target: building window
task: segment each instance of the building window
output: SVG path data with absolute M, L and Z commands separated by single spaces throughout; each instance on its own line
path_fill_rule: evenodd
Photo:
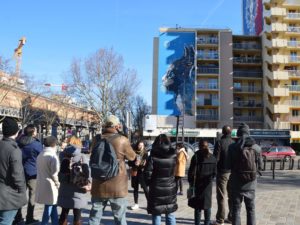
M 292 110 L 292 116 L 295 117 L 299 116 L 299 110 Z
M 292 131 L 300 131 L 300 129 L 299 124 L 292 124 Z

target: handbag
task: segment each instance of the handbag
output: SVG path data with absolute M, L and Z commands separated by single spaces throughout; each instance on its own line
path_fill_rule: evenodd
M 193 183 L 192 187 L 191 184 L 187 190 L 187 198 L 190 199 L 194 198 L 196 197 L 195 190 L 196 177 L 197 167 L 197 156 L 195 153 L 196 162 L 195 167 L 193 181 Z

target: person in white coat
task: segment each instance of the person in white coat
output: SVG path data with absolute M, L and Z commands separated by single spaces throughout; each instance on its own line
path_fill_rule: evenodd
M 45 204 L 41 225 L 47 225 L 50 217 L 52 224 L 58 224 L 57 202 L 59 185 L 58 175 L 59 169 L 59 160 L 56 154 L 56 148 L 57 140 L 54 136 L 50 136 L 45 138 L 44 143 L 44 147 L 43 151 L 39 155 L 37 159 L 37 171 L 36 198 L 36 202 L 40 204 Z

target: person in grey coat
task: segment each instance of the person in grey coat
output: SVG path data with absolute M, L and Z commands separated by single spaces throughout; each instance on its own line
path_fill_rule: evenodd
M 15 140 L 19 129 L 17 123 L 14 119 L 10 118 L 5 118 L 2 123 L 3 138 L 0 142 L 0 225 L 5 225 L 12 224 L 14 218 L 17 213 L 17 210 L 26 204 L 26 186 L 24 172 L 22 162 L 22 154 Z
M 237 137 L 239 138 L 236 143 L 231 144 L 229 147 L 227 161 L 227 168 L 231 170 L 231 180 L 232 204 L 232 225 L 241 225 L 241 220 L 240 216 L 241 206 L 242 201 L 244 200 L 246 208 L 247 214 L 247 225 L 256 225 L 255 212 L 255 192 L 257 184 L 256 177 L 253 181 L 247 182 L 243 182 L 240 178 L 239 173 L 236 169 L 236 165 L 239 160 L 239 151 L 243 151 L 247 147 L 255 150 L 256 156 L 256 161 L 257 171 L 261 170 L 262 166 L 261 149 L 256 143 L 254 139 L 250 136 L 250 132 L 249 127 L 246 123 L 241 123 L 238 128 L 237 133 Z
M 59 221 L 59 225 L 67 225 L 67 220 L 68 214 L 70 209 L 73 209 L 74 219 L 74 225 L 81 225 L 81 209 L 87 207 L 88 203 L 87 193 L 86 195 L 87 189 L 81 188 L 70 182 L 70 166 L 68 162 L 75 163 L 81 161 L 82 166 L 82 170 L 86 177 L 89 178 L 89 169 L 87 160 L 85 156 L 81 152 L 81 148 L 73 145 L 68 145 L 63 152 L 63 161 L 62 159 L 59 175 L 59 180 L 60 184 L 57 205 L 63 208 L 62 209 Z M 64 160 L 64 158 L 68 158 L 71 160 Z

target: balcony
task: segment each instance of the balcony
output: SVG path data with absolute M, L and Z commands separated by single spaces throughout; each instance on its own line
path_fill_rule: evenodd
M 300 27 L 296 27 L 288 26 L 287 28 L 287 32 L 296 33 L 300 33 Z
M 203 74 L 219 74 L 219 68 L 215 67 L 217 68 L 211 67 L 199 67 L 198 72 L 198 73 Z
M 196 102 L 197 106 L 219 106 L 219 100 L 215 100 L 214 98 L 214 100 L 210 99 L 204 99 L 204 101 L 201 101 L 197 100 Z
M 300 56 L 294 55 L 290 55 L 288 58 L 289 63 L 300 63 Z
M 271 96 L 276 97 L 288 97 L 289 95 L 289 91 L 288 87 L 270 87 L 269 85 L 265 85 L 265 88 L 266 90 Z
M 219 120 L 219 116 L 217 115 L 203 114 L 198 114 L 196 117 L 197 120 L 208 120 L 206 121 L 213 120 Z
M 276 23 L 266 24 L 265 22 L 265 28 L 266 32 L 286 32 L 287 30 L 287 25 L 283 23 Z
M 257 44 L 249 43 L 233 43 L 233 49 L 251 50 L 259 50 L 261 49 L 261 45 Z
M 234 77 L 249 78 L 262 78 L 263 74 L 263 72 L 261 71 L 253 71 L 245 70 L 242 70 L 238 71 L 233 71 L 233 77 L 236 78 Z
M 234 116 L 233 120 L 236 121 L 253 122 L 263 122 L 263 117 L 259 116 Z
M 285 1 L 284 5 L 293 6 L 300 6 L 300 4 L 299 0 L 285 0 Z
M 218 60 L 219 58 L 219 57 L 218 53 L 209 53 L 205 54 L 197 54 L 197 59 L 200 60 Z
M 200 83 L 198 84 L 197 85 L 197 89 L 198 91 L 205 90 L 217 90 L 219 89 L 218 84 L 214 83 L 208 84 L 210 83 L 206 84 L 208 83 Z
M 296 48 L 300 48 L 300 41 L 288 41 L 287 44 L 288 47 Z
M 218 38 L 206 38 L 202 39 L 197 39 L 197 44 L 200 45 L 218 45 Z
M 262 88 L 261 87 L 253 86 L 241 86 L 239 87 L 234 87 L 233 90 L 235 92 L 239 92 L 254 93 L 260 93 L 262 92 Z
M 290 131 L 291 138 L 294 139 L 299 139 L 300 137 L 300 131 Z
M 287 104 L 291 107 L 294 107 L 299 108 L 300 106 L 300 100 L 289 100 L 285 103 Z
M 289 117 L 289 121 L 292 123 L 299 123 L 300 121 L 300 116 L 294 116 L 290 115 Z
M 267 67 L 263 68 L 265 69 L 265 74 L 269 79 L 274 80 L 287 80 L 289 79 L 289 75 L 287 71 L 270 71 Z
M 286 16 L 287 12 L 287 10 L 285 8 L 273 7 L 269 10 L 266 10 L 265 15 L 265 17 L 270 18 L 272 16 L 279 17 L 279 16 L 283 17 L 281 16 Z
M 233 107 L 234 106 L 236 108 L 255 108 L 259 107 L 259 108 L 263 106 L 262 103 L 263 102 L 253 101 L 234 101 Z
M 278 103 L 274 104 L 269 102 L 270 101 L 266 101 L 266 106 L 271 112 L 271 113 L 275 114 L 273 113 L 284 113 L 282 114 L 288 113 L 290 112 L 289 105 L 285 103 Z
M 288 19 L 300 19 L 300 13 L 288 13 L 287 16 Z
M 287 72 L 289 77 L 299 77 L 300 79 L 300 70 L 286 70 L 286 72 Z
M 287 87 L 288 87 L 290 92 L 300 92 L 300 85 L 287 85 Z
M 260 64 L 262 63 L 262 59 L 261 58 L 251 57 L 234 57 L 233 59 L 233 63 L 238 64 Z
M 290 128 L 290 122 L 279 121 L 275 121 L 271 120 L 272 119 L 268 116 L 270 115 L 266 115 L 265 117 L 265 121 L 271 128 L 272 129 L 282 129 L 289 130 Z
M 267 54 L 266 53 L 265 60 L 270 64 L 275 64 L 273 63 L 278 64 L 278 63 L 281 64 L 288 63 L 288 56 L 284 55 L 271 55 L 271 56 Z

